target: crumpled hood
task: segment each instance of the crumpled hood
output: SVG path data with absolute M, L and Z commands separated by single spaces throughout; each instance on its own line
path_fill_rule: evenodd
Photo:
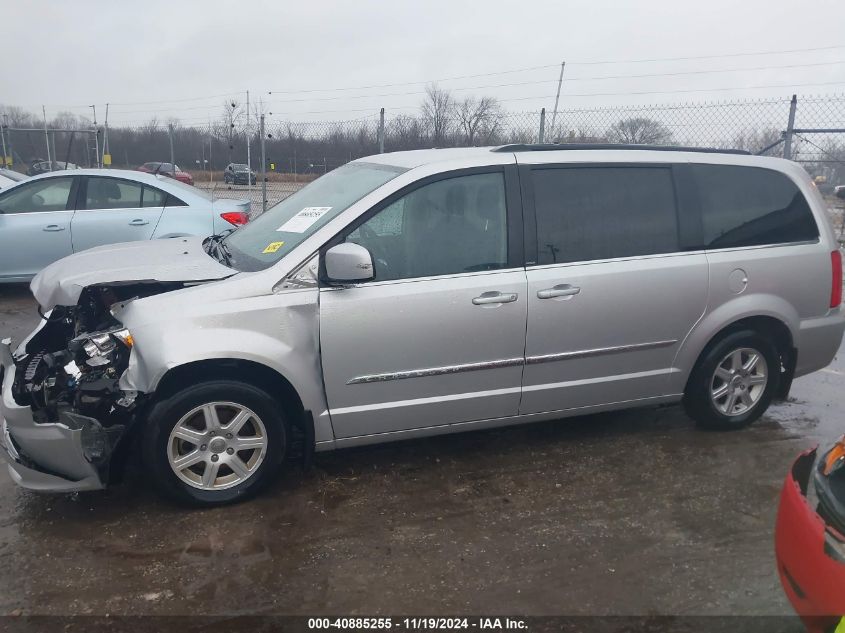
M 238 272 L 223 265 L 205 253 L 202 246 L 203 237 L 186 237 L 114 244 L 97 247 L 74 254 L 52 263 L 35 276 L 30 285 L 31 291 L 43 310 L 49 310 L 58 305 L 71 306 L 76 304 L 83 289 L 87 286 L 110 283 L 202 281 L 222 279 Z

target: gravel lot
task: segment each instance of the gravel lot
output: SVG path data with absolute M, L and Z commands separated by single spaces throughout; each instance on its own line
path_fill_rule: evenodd
M 751 429 L 731 434 L 699 432 L 678 407 L 654 408 L 322 454 L 308 473 L 291 466 L 261 498 L 231 508 L 187 511 L 160 500 L 148 489 L 142 462 L 135 465 L 127 483 L 106 492 L 46 497 L 20 490 L 0 471 L 0 613 L 26 614 L 398 614 L 403 613 L 550 614 L 787 614 L 791 611 L 780 589 L 773 557 L 773 526 L 780 485 L 795 454 L 820 440 L 828 441 L 845 431 L 845 365 L 841 352 L 829 369 L 795 381 L 790 402 L 776 406 Z M 20 340 L 37 322 L 34 304 L 24 286 L 0 286 L 0 332 Z

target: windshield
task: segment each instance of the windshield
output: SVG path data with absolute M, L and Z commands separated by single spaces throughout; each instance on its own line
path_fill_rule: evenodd
M 326 174 L 285 199 L 254 220 L 231 234 L 224 241 L 231 254 L 231 266 L 241 271 L 252 271 L 263 270 L 278 261 L 296 246 L 354 203 L 406 170 L 397 167 L 363 163 L 350 163 Z

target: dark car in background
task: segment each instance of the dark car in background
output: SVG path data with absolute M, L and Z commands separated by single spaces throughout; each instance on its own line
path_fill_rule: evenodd
M 78 165 L 64 161 L 50 161 L 39 158 L 31 160 L 27 172 L 27 176 L 35 176 L 53 171 L 67 170 L 72 169 L 79 169 Z
M 147 162 L 137 168 L 138 171 L 170 177 L 185 184 L 194 185 L 194 180 L 190 173 L 181 170 L 178 165 L 167 162 Z
M 257 179 L 254 171 L 250 169 L 248 165 L 243 164 L 229 163 L 224 170 L 224 182 L 227 184 L 256 184 Z

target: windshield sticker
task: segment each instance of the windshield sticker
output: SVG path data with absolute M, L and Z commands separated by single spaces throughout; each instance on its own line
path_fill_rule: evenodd
M 278 242 L 273 242 L 269 244 L 262 252 L 264 254 L 275 253 L 284 245 L 284 241 L 276 241 Z
M 276 230 L 282 232 L 303 233 L 308 229 L 333 207 L 305 207 L 299 212 Z

